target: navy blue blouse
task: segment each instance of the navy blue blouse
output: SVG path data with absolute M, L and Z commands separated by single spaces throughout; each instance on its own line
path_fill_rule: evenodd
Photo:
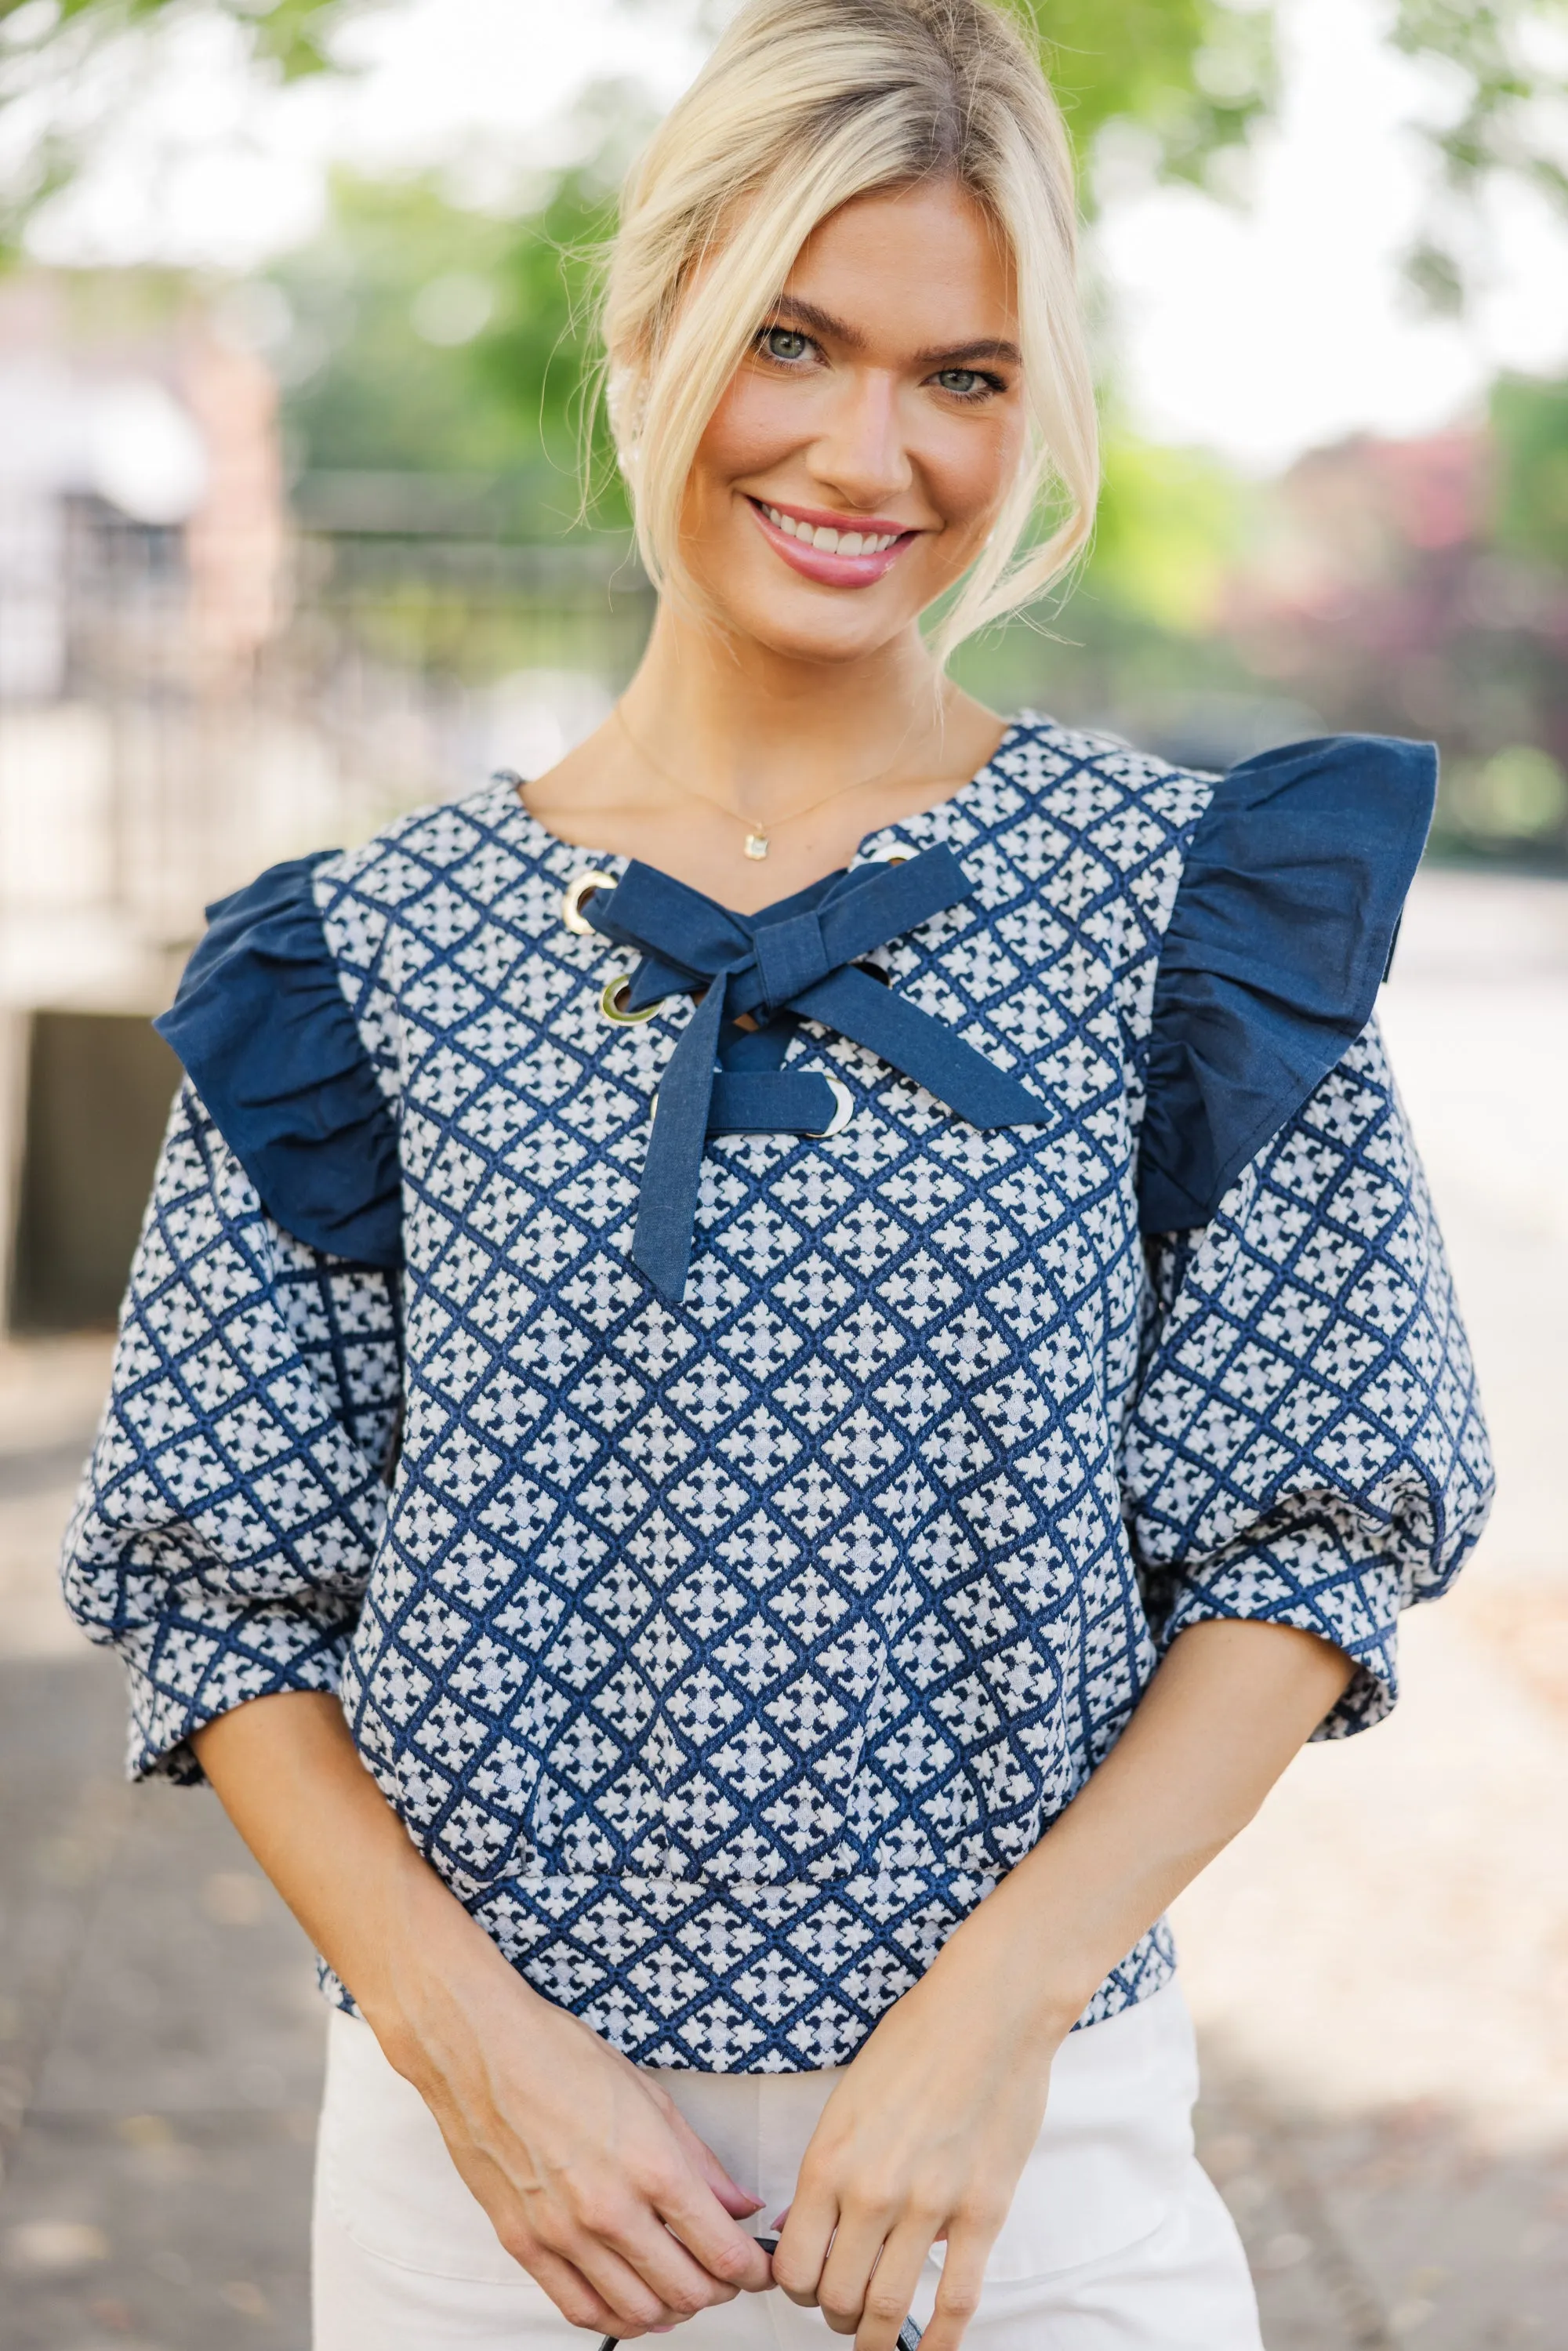
M 1031 719 L 951 799 L 863 841 L 846 872 L 745 918 L 644 867 L 556 841 L 505 784 L 402 819 L 356 850 L 282 866 L 220 906 L 162 1029 L 186 1067 L 127 1302 L 110 1404 L 67 1547 L 68 1604 L 128 1664 L 136 1771 L 195 1777 L 191 1734 L 225 1709 L 273 1689 L 336 1691 L 362 1756 L 423 1852 L 528 1980 L 641 2063 L 719 2071 L 837 2066 L 1075 1794 L 1120 1734 L 1168 1642 L 1205 1617 L 1261 1618 L 1337 1644 L 1356 1669 L 1324 1735 L 1359 1729 L 1393 1703 L 1399 1611 L 1444 1589 L 1477 1538 L 1491 1481 L 1472 1372 L 1428 1199 L 1370 1012 L 1433 804 L 1429 748 L 1354 737 L 1269 752 L 1216 780 Z M 1161 1923 L 1106 1978 L 1088 2022 L 1144 1998 L 1174 1964 Z

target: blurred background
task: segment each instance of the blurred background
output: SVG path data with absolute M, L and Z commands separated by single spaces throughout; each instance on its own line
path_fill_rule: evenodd
M 206 1796 L 120 1787 L 118 1673 L 79 1642 L 53 1596 L 53 1556 L 101 1395 L 113 1319 L 175 1072 L 147 1019 L 167 1004 L 208 902 L 273 860 L 361 837 L 402 808 L 473 789 L 497 765 L 536 774 L 597 723 L 636 662 L 651 613 L 591 395 L 593 259 L 625 161 L 694 71 L 727 8 L 682 0 L 0 0 L 0 2351 L 188 2351 L 228 2341 L 305 2351 L 303 2219 L 321 2028 L 306 1951 Z M 1451 1243 L 1498 1437 L 1504 1494 L 1477 1566 L 1453 1600 L 1411 1624 L 1403 1707 L 1375 1737 L 1307 1754 L 1257 1824 L 1182 1906 L 1186 1973 L 1206 2040 L 1205 2151 L 1249 2239 L 1273 2351 L 1568 2344 L 1568 1554 L 1559 1499 L 1568 1292 L 1568 5 L 1553 0 L 1017 0 L 1045 42 L 1078 146 L 1108 455 L 1095 550 L 1071 594 L 966 648 L 960 673 L 998 707 L 1035 706 L 1210 767 L 1302 735 L 1361 727 L 1437 738 L 1443 797 L 1384 1010 Z

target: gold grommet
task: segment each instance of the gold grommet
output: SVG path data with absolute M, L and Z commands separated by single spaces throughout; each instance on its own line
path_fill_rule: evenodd
M 842 1132 L 848 1125 L 854 1113 L 854 1101 L 850 1090 L 844 1082 L 833 1077 L 828 1077 L 825 1081 L 833 1095 L 836 1106 L 834 1113 L 827 1127 L 815 1133 L 813 1139 L 824 1139 Z
M 588 870 L 574 876 L 563 891 L 560 903 L 560 918 L 567 928 L 576 935 L 588 935 L 592 928 L 581 911 L 583 899 L 598 889 L 613 890 L 617 885 L 616 876 L 600 871 Z
M 626 1008 L 631 985 L 631 975 L 618 974 L 608 982 L 601 992 L 600 1005 L 601 1013 L 606 1019 L 618 1025 L 633 1025 L 650 1019 L 658 1008 L 656 1003 L 636 1011 Z
M 894 843 L 868 853 L 868 862 L 873 862 L 892 864 L 900 864 L 912 861 L 915 852 L 902 843 Z

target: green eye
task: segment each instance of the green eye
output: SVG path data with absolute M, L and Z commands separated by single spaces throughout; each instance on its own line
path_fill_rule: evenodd
M 794 361 L 805 356 L 810 348 L 808 338 L 800 331 L 774 326 L 765 330 L 763 337 L 763 347 L 769 357 L 785 361 Z
M 936 380 L 942 390 L 963 396 L 970 396 L 988 381 L 976 371 L 968 369 L 950 369 L 939 371 Z

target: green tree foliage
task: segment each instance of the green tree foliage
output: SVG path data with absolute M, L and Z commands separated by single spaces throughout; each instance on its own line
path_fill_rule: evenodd
M 92 151 L 95 128 L 76 118 L 70 98 L 88 70 L 120 47 L 128 72 L 165 26 L 197 14 L 218 19 L 234 28 L 257 71 L 275 80 L 289 81 L 335 69 L 334 38 L 350 16 L 379 0 L 0 0 L 0 112 L 18 103 L 34 117 L 27 140 L 14 143 L 0 180 L 0 256 L 16 248 L 31 217 L 77 175 Z
M 1511 554 L 1568 574 L 1568 381 L 1550 381 L 1513 377 L 1500 380 L 1491 395 L 1490 418 L 1496 475 L 1495 533 L 1498 545 Z
M 1229 0 L 1008 0 L 1035 35 L 1082 159 L 1088 159 L 1099 136 L 1110 124 L 1135 126 L 1148 141 L 1150 162 L 1164 176 L 1206 182 L 1217 156 L 1243 143 L 1273 106 L 1277 92 L 1273 7 L 1267 5 L 1229 5 Z
M 1448 205 L 1439 204 L 1410 256 L 1410 276 L 1435 308 L 1458 312 L 1486 266 L 1485 244 L 1476 236 L 1477 196 L 1490 182 L 1510 178 L 1539 190 L 1555 204 L 1568 204 L 1568 0 L 1398 0 L 1390 38 L 1406 55 L 1440 66 L 1442 102 L 1427 133 L 1441 162 Z
M 208 13 L 230 19 L 240 27 L 256 61 L 291 79 L 332 68 L 331 39 L 345 20 L 365 0 L 203 0 Z M 0 0 L 0 26 L 10 19 L 20 19 L 24 27 L 19 46 L 40 53 L 54 45 L 64 50 L 77 33 L 84 31 L 100 40 L 190 11 L 189 0 L 59 0 L 40 14 L 36 0 Z
M 1274 0 L 1003 0 L 1026 21 L 1040 41 L 1085 155 L 1108 124 L 1134 124 L 1149 141 L 1155 167 L 1166 175 L 1206 181 L 1217 157 L 1239 145 L 1270 112 L 1275 98 Z M 1478 185 L 1499 175 L 1521 176 L 1559 199 L 1568 199 L 1561 130 L 1551 119 L 1568 89 L 1561 57 L 1568 0 L 1395 0 L 1390 37 L 1408 55 L 1441 65 L 1448 97 L 1429 131 L 1454 195 L 1470 200 Z M 402 0 L 0 0 L 0 107 L 78 68 L 97 48 L 180 17 L 205 15 L 233 26 L 260 70 L 288 79 L 336 68 L 338 36 L 350 17 L 397 7 Z M 79 142 L 60 131 L 40 131 L 8 191 L 12 218 L 19 222 L 79 165 Z M 1451 222 L 1434 224 L 1414 259 L 1415 274 L 1434 298 L 1458 301 L 1467 285 L 1461 235 Z M 716 26 L 731 0 L 685 0 L 693 21 Z
M 1251 528 L 1256 500 L 1244 481 L 1222 460 L 1205 452 L 1152 445 L 1113 428 L 1103 442 L 1104 476 L 1090 570 L 1095 594 L 1106 605 L 1172 636 L 1191 639 L 1209 633 L 1218 620 L 1223 595 Z
M 582 166 L 562 173 L 538 211 L 507 220 L 456 205 L 431 175 L 387 183 L 336 174 L 327 230 L 270 273 L 287 303 L 287 328 L 277 350 L 295 466 L 305 472 L 409 473 L 488 477 L 495 486 L 486 509 L 501 530 L 555 538 L 580 523 L 584 456 L 600 527 L 622 526 L 627 518 L 596 392 L 597 344 L 592 321 L 593 256 L 612 226 L 612 204 L 599 176 Z

